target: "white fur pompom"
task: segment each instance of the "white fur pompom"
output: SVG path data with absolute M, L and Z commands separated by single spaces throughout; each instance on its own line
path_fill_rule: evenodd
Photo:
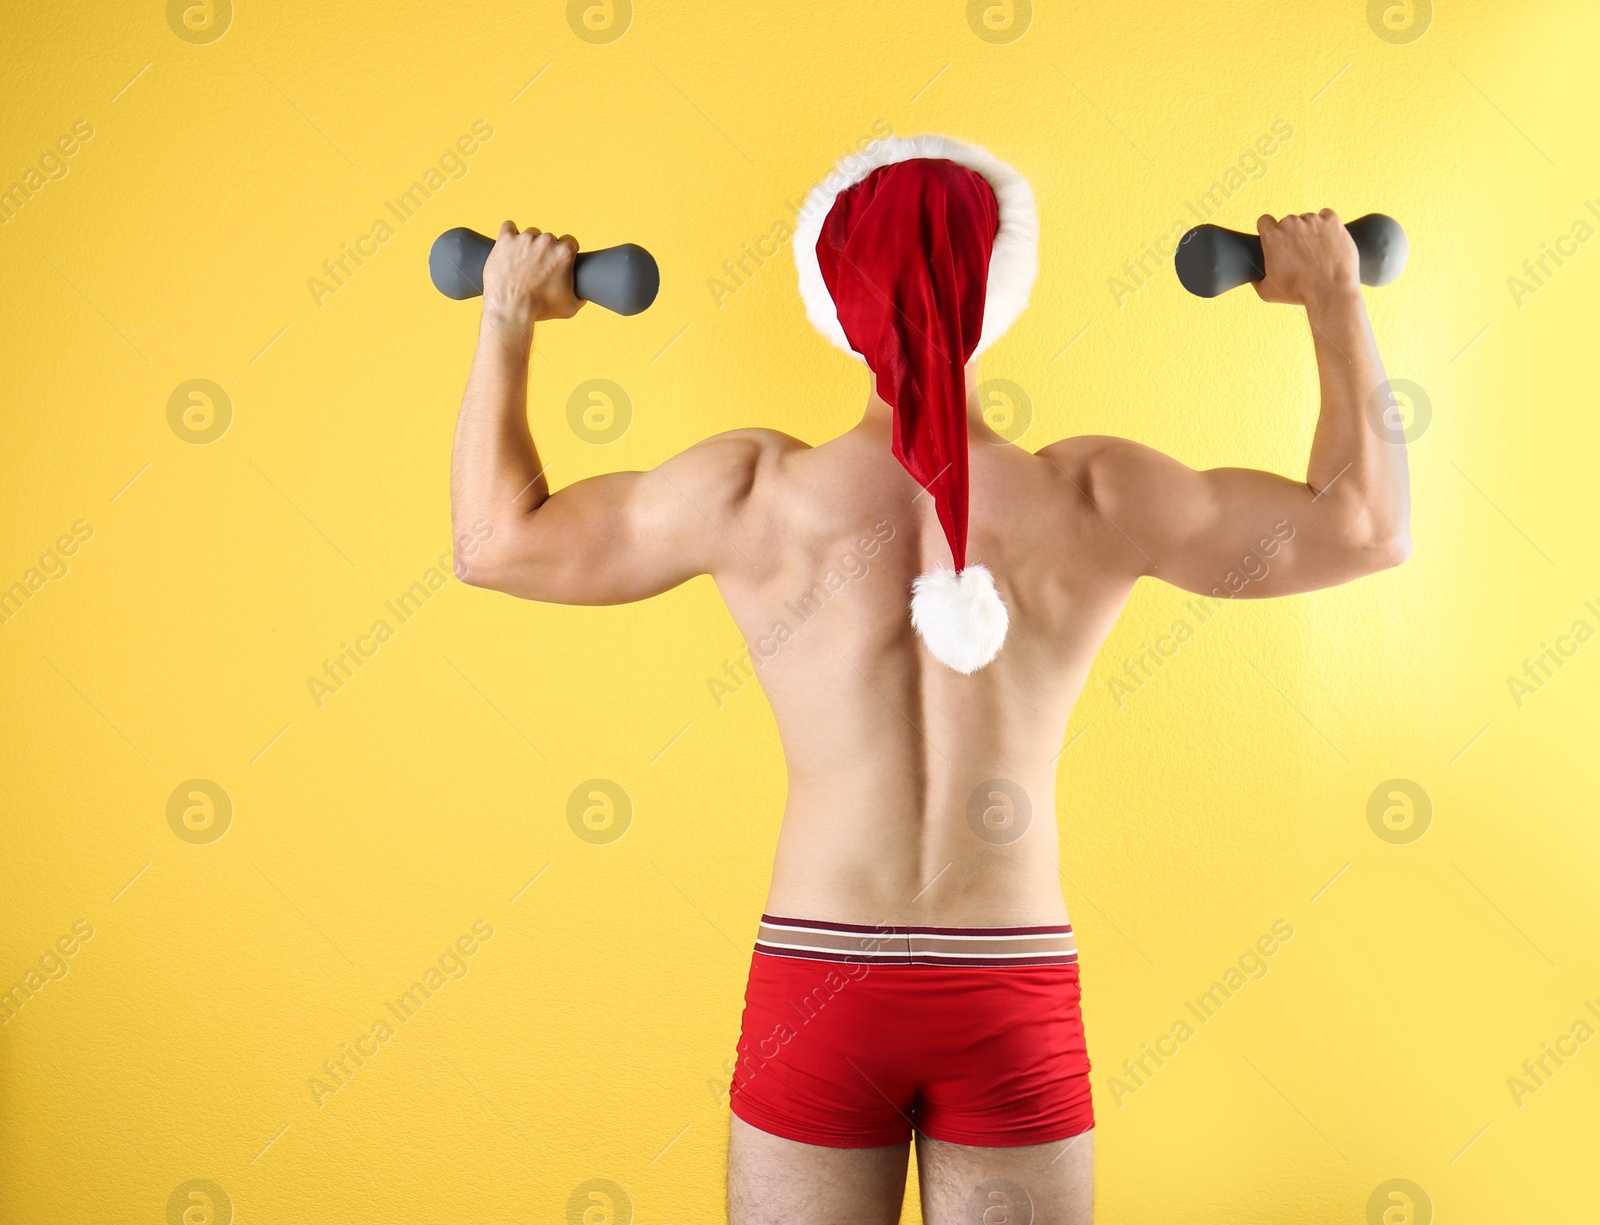
M 1009 616 L 988 568 L 980 564 L 968 565 L 959 575 L 944 566 L 915 578 L 911 606 L 911 623 L 931 653 L 945 665 L 963 674 L 970 674 L 989 664 L 1000 651 L 1009 629 Z

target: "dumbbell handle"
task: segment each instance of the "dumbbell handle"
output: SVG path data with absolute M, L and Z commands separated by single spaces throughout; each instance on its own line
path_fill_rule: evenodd
M 591 301 L 622 315 L 635 315 L 650 306 L 659 290 L 659 270 L 653 255 L 635 244 L 626 244 L 590 252 L 579 252 L 574 262 L 574 293 L 580 299 Z M 437 290 L 453 299 L 462 300 L 482 295 L 484 267 L 495 240 L 463 226 L 442 233 L 429 251 L 429 273 Z
M 1181 240 L 1175 258 L 1176 273 L 1183 286 L 1197 296 L 1212 298 L 1248 282 L 1264 279 L 1266 269 L 1259 235 L 1242 233 L 1207 224 L 1190 229 Z M 1360 282 L 1370 286 L 1384 286 L 1397 278 L 1405 266 L 1409 251 L 1408 239 L 1398 223 L 1384 214 L 1372 213 L 1350 222 L 1345 227 L 1355 242 L 1360 260 Z

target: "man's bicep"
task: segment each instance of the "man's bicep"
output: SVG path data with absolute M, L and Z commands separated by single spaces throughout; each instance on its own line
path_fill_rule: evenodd
M 755 458 L 738 447 L 718 446 L 714 440 L 696 446 L 652 470 L 612 473 L 579 481 L 550 495 L 535 511 L 499 528 L 505 538 L 485 541 L 481 584 L 525 598 L 565 604 L 608 605 L 647 599 L 724 565 L 740 520 L 748 480 L 742 470 Z
M 552 494 L 537 510 L 507 529 L 511 534 L 488 585 L 520 597 L 554 603 L 604 605 L 631 602 L 664 592 L 702 572 L 681 516 L 674 513 L 670 487 L 657 471 L 611 473 L 579 481 Z
M 1323 499 L 1303 482 L 1257 469 L 1229 468 L 1197 470 L 1148 447 L 1123 440 L 1110 440 L 1085 462 L 1096 505 L 1127 541 L 1127 563 L 1139 574 L 1155 577 L 1187 591 L 1224 598 L 1259 598 L 1292 594 L 1334 584 L 1367 572 L 1366 561 L 1349 546 L 1340 498 Z

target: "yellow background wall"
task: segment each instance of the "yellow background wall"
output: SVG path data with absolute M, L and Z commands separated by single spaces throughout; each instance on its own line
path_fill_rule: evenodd
M 1031 308 L 982 369 L 1026 393 L 1029 447 L 1075 432 L 1125 432 L 1200 466 L 1241 463 L 1301 473 L 1318 403 L 1304 316 L 1240 292 L 1202 303 L 1161 269 L 1119 302 L 1110 284 L 1281 120 L 1293 132 L 1212 218 L 1248 230 L 1262 211 L 1391 212 L 1414 243 L 1405 277 L 1367 299 L 1390 375 L 1423 388 L 1431 416 L 1413 446 L 1415 558 L 1348 589 L 1225 609 L 1120 705 L 1110 679 L 1185 610 L 1180 592 L 1143 584 L 1100 660 L 1069 730 L 1059 798 L 1066 896 L 1080 934 L 1097 1107 L 1101 1221 L 1379 1221 L 1392 1179 L 1409 1179 L 1416 1222 L 1575 1220 L 1591 1210 L 1600 1043 L 1585 1043 L 1520 1096 L 1507 1081 L 1600 1006 L 1595 821 L 1600 645 L 1584 644 L 1520 705 L 1506 679 L 1580 620 L 1600 630 L 1594 355 L 1600 241 L 1589 241 L 1520 302 L 1507 281 L 1600 205 L 1593 74 L 1600 15 L 1587 0 L 1426 5 L 1392 31 L 1362 3 L 1027 7 L 990 16 L 984 4 L 727 5 L 585 6 L 218 5 L 210 14 L 156 4 L 16 7 L 5 18 L 0 184 L 59 168 L 0 228 L 5 445 L 0 460 L 0 585 L 35 585 L 0 625 L 5 793 L 0 881 L 0 986 L 39 985 L 0 1029 L 0 1220 L 175 1221 L 196 1187 L 234 1221 L 563 1221 L 581 1184 L 609 1179 L 616 1221 L 668 1225 L 718 1217 L 728 1111 L 723 1094 L 785 781 L 770 711 L 753 685 L 715 701 L 709 681 L 742 647 L 708 580 L 632 608 L 539 607 L 428 578 L 448 548 L 447 455 L 478 313 L 431 290 L 424 259 L 439 230 L 516 221 L 656 252 L 664 290 L 648 314 L 627 320 L 597 309 L 539 332 L 530 401 L 554 482 L 658 461 L 713 431 L 757 423 L 820 441 L 854 422 L 866 381 L 805 324 L 787 247 L 728 294 L 711 285 L 849 149 L 878 132 L 945 132 L 986 145 L 1031 177 L 1042 210 L 1042 271 Z M 1111 1081 L 1281 919 L 1294 933 L 1217 1015 L 1129 1093 Z M 568 425 L 569 398 L 593 378 L 624 389 L 628 430 L 602 445 Z M 480 121 L 493 132 L 406 222 L 386 209 Z M 307 681 L 381 619 L 393 633 L 320 705 Z M 394 233 L 321 300 L 307 283 L 384 218 Z M 580 838 L 581 810 L 599 778 L 620 787 L 609 843 Z M 395 1032 L 341 1082 L 323 1068 L 388 1017 Z M 386 1008 L 433 966 L 439 990 L 407 1022 Z M 80 122 L 93 129 L 60 164 L 44 156 Z M 427 598 L 403 621 L 387 605 L 419 582 Z

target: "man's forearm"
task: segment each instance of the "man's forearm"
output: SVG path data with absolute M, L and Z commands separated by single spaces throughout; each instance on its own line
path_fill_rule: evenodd
M 1409 514 L 1408 475 L 1404 441 L 1387 441 L 1373 426 L 1373 404 L 1388 405 L 1386 377 L 1359 291 L 1352 289 L 1307 307 L 1319 370 L 1321 408 L 1307 470 L 1307 482 L 1319 495 L 1348 511 L 1357 544 L 1386 546 L 1407 541 Z
M 521 331 L 486 317 L 482 326 L 460 412 L 455 437 L 451 474 L 452 518 L 457 538 L 474 523 L 485 522 L 495 531 L 509 519 L 533 512 L 549 495 L 527 420 L 527 383 L 532 330 Z

